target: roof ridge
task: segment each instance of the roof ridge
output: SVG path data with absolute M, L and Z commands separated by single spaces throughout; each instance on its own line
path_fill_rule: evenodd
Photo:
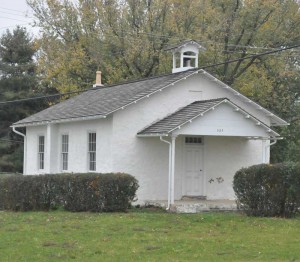
M 201 70 L 201 68 L 194 68 L 180 72 L 174 73 L 168 73 L 160 75 L 147 77 L 139 79 L 123 81 L 112 84 L 100 86 L 92 87 L 92 88 L 85 91 L 86 92 L 94 90 L 97 90 L 111 87 L 123 85 L 133 83 L 141 82 L 149 80 L 158 78 L 167 76 L 176 75 L 184 74 L 188 72 L 192 72 L 194 71 Z

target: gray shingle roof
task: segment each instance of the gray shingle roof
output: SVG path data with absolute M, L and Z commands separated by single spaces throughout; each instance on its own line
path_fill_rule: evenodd
M 113 85 L 93 88 L 83 93 L 26 118 L 15 123 L 11 126 L 19 127 L 32 125 L 43 124 L 50 122 L 63 122 L 75 120 L 89 119 L 105 117 L 112 113 L 133 103 L 143 98 L 147 97 L 192 75 L 199 72 L 209 79 L 212 80 L 227 90 L 236 94 L 241 99 L 252 104 L 252 106 L 262 111 L 271 118 L 271 125 L 287 125 L 288 123 L 268 110 L 264 108 L 232 88 L 222 82 L 202 69 L 195 68 L 187 71 L 154 77 Z
M 76 119 L 88 117 L 104 117 L 117 110 L 125 106 L 154 92 L 164 88 L 194 73 L 196 70 L 190 70 L 188 71 L 149 78 L 136 81 L 127 82 L 115 85 L 93 88 L 81 94 L 67 100 L 28 117 L 13 124 L 13 126 L 24 126 L 44 122 L 63 121 L 69 119 Z
M 178 110 L 162 119 L 158 120 L 138 133 L 139 136 L 152 136 L 167 135 L 171 133 L 176 129 L 185 124 L 189 123 L 189 121 L 194 119 L 210 110 L 224 102 L 226 102 L 240 111 L 241 111 L 250 118 L 257 123 L 274 135 L 279 137 L 279 134 L 274 131 L 270 129 L 271 128 L 250 114 L 239 107 L 228 99 L 226 98 L 217 98 L 219 99 L 203 100 L 194 102 Z
M 192 103 L 182 108 L 160 120 L 152 124 L 144 129 L 137 134 L 139 135 L 159 135 L 163 134 L 165 135 L 171 133 L 175 129 L 183 124 L 196 117 L 215 106 L 227 98 L 220 98 L 218 99 L 207 100 L 197 101 Z

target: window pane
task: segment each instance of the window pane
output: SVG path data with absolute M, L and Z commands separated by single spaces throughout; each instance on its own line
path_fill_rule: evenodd
M 67 135 L 62 135 L 62 170 L 67 170 L 68 168 L 68 150 L 69 140 L 69 136 Z
M 44 153 L 45 149 L 44 144 L 44 136 L 39 136 L 38 139 L 38 165 L 39 169 L 44 169 Z
M 39 136 L 39 142 L 40 152 L 44 152 L 44 136 Z
M 89 163 L 89 170 L 91 171 L 95 171 L 96 169 L 96 133 L 89 133 L 88 139 L 88 143 Z
M 89 152 L 95 152 L 96 150 L 96 133 L 89 133 Z
M 44 153 L 39 153 L 39 169 L 44 169 Z
M 62 135 L 62 152 L 68 152 L 68 144 L 69 140 L 68 137 L 69 139 L 68 135 Z
M 62 156 L 62 168 L 63 170 L 67 170 L 68 168 L 68 153 L 63 153 Z
M 96 160 L 95 162 L 96 158 L 96 153 L 92 152 L 94 153 L 89 153 L 89 170 L 91 171 L 95 171 L 96 169 Z

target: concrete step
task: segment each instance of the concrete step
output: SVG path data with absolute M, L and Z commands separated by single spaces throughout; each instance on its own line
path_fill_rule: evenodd
M 183 200 L 179 201 L 175 201 L 175 203 L 170 209 L 171 212 L 182 213 L 198 213 L 210 211 L 235 211 L 237 210 L 237 206 L 235 200 L 194 200 L 196 199 L 189 201 Z M 153 206 L 160 207 L 166 209 L 167 207 L 167 201 L 146 201 L 145 204 L 147 206 Z

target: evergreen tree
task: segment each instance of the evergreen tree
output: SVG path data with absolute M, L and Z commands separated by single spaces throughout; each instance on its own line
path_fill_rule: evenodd
M 11 32 L 7 30 L 0 38 L 0 101 L 7 101 L 26 98 L 35 95 L 37 86 L 37 80 L 35 72 L 35 64 L 33 58 L 36 51 L 33 41 L 27 32 L 25 28 L 18 27 Z M 23 144 L 23 138 L 13 133 L 10 127 L 11 124 L 41 109 L 40 102 L 25 102 L 17 104 L 4 104 L 0 105 L 0 172 L 22 172 Z

